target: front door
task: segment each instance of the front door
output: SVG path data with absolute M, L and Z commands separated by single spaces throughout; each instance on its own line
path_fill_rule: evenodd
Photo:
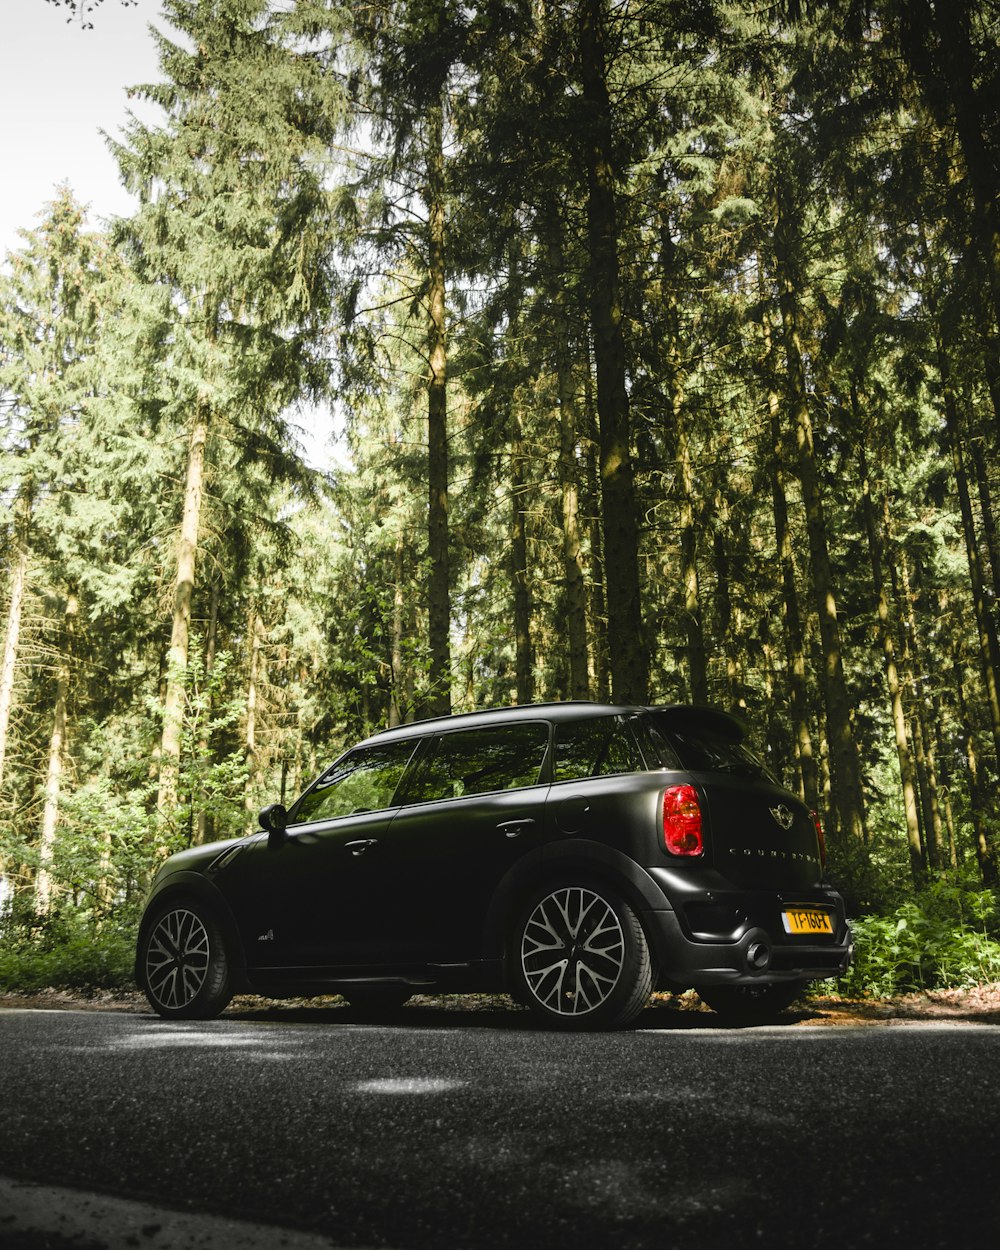
M 386 919 L 383 839 L 397 809 L 393 798 L 415 746 L 411 739 L 355 749 L 325 773 L 293 807 L 284 842 L 256 847 L 247 869 L 253 872 L 252 901 L 245 914 L 244 939 L 250 968 L 311 969 L 379 965 L 386 959 Z
M 448 732 L 428 743 L 424 756 L 401 791 L 402 802 L 381 842 L 383 871 L 391 909 L 386 931 L 390 959 L 395 963 L 463 962 L 483 957 L 483 926 L 492 895 L 508 868 L 545 838 L 544 808 L 548 785 L 539 781 L 549 742 L 547 722 L 522 721 L 512 724 Z

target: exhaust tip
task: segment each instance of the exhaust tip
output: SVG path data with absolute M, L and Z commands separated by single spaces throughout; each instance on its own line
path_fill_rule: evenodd
M 769 965 L 771 957 L 770 947 L 766 942 L 758 940 L 750 942 L 746 951 L 746 960 L 749 970 L 757 972 L 765 970 Z

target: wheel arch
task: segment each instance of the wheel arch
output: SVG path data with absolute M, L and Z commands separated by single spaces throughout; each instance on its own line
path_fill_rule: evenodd
M 212 910 L 222 928 L 226 954 L 234 981 L 240 989 L 246 989 L 246 961 L 235 917 L 226 899 L 215 885 L 199 874 L 183 871 L 169 876 L 156 888 L 146 903 L 137 934 L 134 971 L 135 979 L 140 988 L 145 990 L 141 953 L 143 940 L 152 922 L 165 904 L 190 899 L 202 902 Z
M 670 904 L 653 879 L 631 858 L 609 846 L 591 840 L 576 839 L 540 847 L 522 859 L 504 876 L 495 891 L 487 912 L 484 928 L 484 950 L 488 959 L 506 963 L 507 938 L 515 910 L 527 893 L 570 876 L 585 877 L 616 891 L 636 914 L 644 928 L 652 957 L 656 960 L 658 955 L 658 934 L 652 931 L 644 916 L 651 911 L 671 911 Z

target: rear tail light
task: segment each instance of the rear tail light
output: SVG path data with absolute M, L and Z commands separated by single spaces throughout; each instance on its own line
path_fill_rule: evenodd
M 821 867 L 825 868 L 826 862 L 826 854 L 825 837 L 819 815 L 815 811 L 811 813 L 815 827 L 817 838 Z
M 685 856 L 697 856 L 702 854 L 704 849 L 702 827 L 702 816 L 697 793 L 693 786 L 687 784 L 669 787 L 663 795 L 663 826 L 664 844 L 667 851 L 674 855 Z

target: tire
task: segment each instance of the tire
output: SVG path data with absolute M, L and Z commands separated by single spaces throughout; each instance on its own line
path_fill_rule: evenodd
M 698 996 L 715 1012 L 729 1019 L 748 1022 L 761 1021 L 774 1018 L 789 1007 L 803 993 L 806 982 L 794 982 L 768 983 L 757 985 L 725 985 L 697 988 Z
M 234 989 L 222 926 L 210 907 L 198 900 L 174 900 L 159 907 L 144 930 L 139 955 L 142 987 L 153 1010 L 165 1019 L 209 1019 L 218 1016 L 230 1002 Z
M 402 1007 L 413 995 L 408 988 L 392 985 L 381 985 L 373 984 L 354 987 L 341 992 L 341 996 L 356 1010 L 367 1015 L 378 1015 L 389 1014 Z
M 631 1023 L 645 1006 L 652 989 L 652 960 L 644 931 L 636 914 L 613 890 L 601 883 L 573 879 L 545 886 L 528 896 L 516 914 L 508 950 L 508 974 L 511 995 L 550 1027 L 568 1030 L 619 1029 Z

